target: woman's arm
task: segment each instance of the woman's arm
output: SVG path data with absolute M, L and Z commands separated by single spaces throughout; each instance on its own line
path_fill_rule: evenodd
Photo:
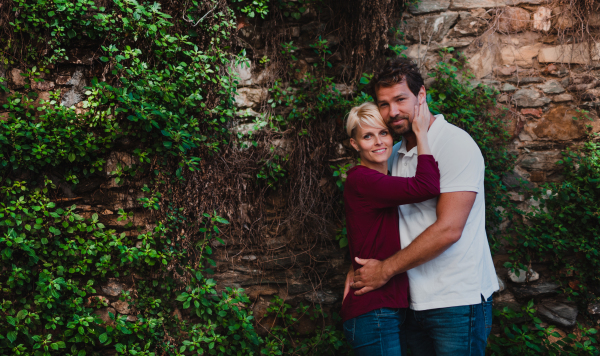
M 360 183 L 357 187 L 363 199 L 369 201 L 373 207 L 380 208 L 390 207 L 399 205 L 417 203 L 433 198 L 440 194 L 440 173 L 437 163 L 431 155 L 419 155 L 416 176 L 408 178 L 388 176 L 373 170 L 367 169 L 360 170 L 361 178 Z
M 353 264 L 351 264 L 346 278 L 344 291 L 342 304 L 343 302 L 350 291 L 351 289 L 350 285 L 353 283 L 354 275 L 354 271 Z

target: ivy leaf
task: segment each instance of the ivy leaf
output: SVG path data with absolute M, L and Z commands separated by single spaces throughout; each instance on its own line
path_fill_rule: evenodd
M 12 331 L 7 333 L 7 338 L 12 344 L 16 340 L 18 332 L 16 331 Z
M 70 153 L 68 156 L 69 161 L 72 162 L 76 159 L 76 155 L 74 153 Z
M 104 343 L 108 340 L 108 336 L 107 333 L 102 333 L 104 334 L 99 335 L 99 339 L 100 343 Z
M 68 31 L 67 34 L 69 38 L 73 38 L 77 35 L 75 31 L 72 29 Z

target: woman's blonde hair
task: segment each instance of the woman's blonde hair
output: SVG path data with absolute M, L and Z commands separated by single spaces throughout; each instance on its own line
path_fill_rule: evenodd
M 381 128 L 385 128 L 387 127 L 377 107 L 374 103 L 370 102 L 366 102 L 361 105 L 356 107 L 353 107 L 348 115 L 346 126 L 347 133 L 351 138 L 354 135 L 356 127 L 358 126 L 362 127 L 363 124 L 374 127 Z

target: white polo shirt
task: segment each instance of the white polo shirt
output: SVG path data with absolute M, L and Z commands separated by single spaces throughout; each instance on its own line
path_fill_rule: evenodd
M 428 131 L 428 138 L 432 153 L 438 163 L 441 175 L 440 180 L 441 193 L 465 191 L 476 192 L 477 195 L 460 239 L 440 255 L 432 260 L 407 271 L 410 287 L 411 309 L 422 310 L 476 304 L 481 303 L 481 294 L 487 299 L 499 288 L 485 229 L 484 177 L 485 165 L 480 149 L 468 133 L 446 121 L 442 115 L 435 115 L 436 119 Z M 427 228 L 437 220 L 436 209 L 438 197 L 421 203 L 399 206 L 399 224 L 401 245 L 404 249 Z M 416 146 L 407 153 L 405 140 L 395 145 L 388 163 L 393 176 L 412 177 L 416 175 L 417 159 L 418 155 Z

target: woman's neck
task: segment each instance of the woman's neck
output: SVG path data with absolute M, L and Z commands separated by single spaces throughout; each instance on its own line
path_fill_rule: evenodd
M 366 167 L 377 171 L 383 174 L 388 174 L 387 164 L 387 160 L 383 162 L 375 162 L 369 161 L 361 157 L 361 165 Z

